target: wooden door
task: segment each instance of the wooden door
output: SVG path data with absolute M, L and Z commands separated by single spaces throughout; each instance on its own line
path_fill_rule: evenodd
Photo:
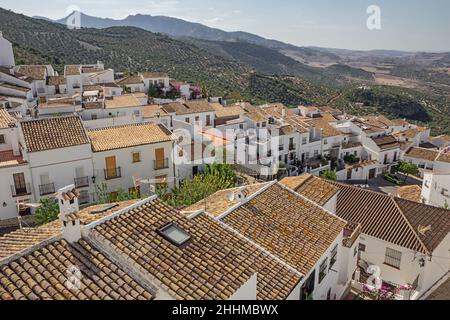
M 114 156 L 110 156 L 112 157 L 106 157 L 105 159 L 106 165 L 106 169 L 107 177 L 113 177 L 117 176 L 117 172 L 116 171 L 117 167 L 116 162 L 116 157 Z
M 165 168 L 165 153 L 164 148 L 160 148 L 155 150 L 155 169 L 161 169 Z

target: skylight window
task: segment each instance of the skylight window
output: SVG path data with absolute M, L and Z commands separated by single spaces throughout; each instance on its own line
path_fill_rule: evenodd
M 173 224 L 171 224 L 159 230 L 159 232 L 164 238 L 172 243 L 177 246 L 181 246 L 187 242 L 191 239 L 191 236 L 186 232 L 180 228 Z

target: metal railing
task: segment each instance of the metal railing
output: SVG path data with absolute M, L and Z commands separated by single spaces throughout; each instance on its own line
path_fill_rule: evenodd
M 11 185 L 11 190 L 13 198 L 14 197 L 18 197 L 23 196 L 30 195 L 32 194 L 31 187 L 29 183 L 26 183 L 25 186 L 19 186 Z
M 51 183 L 47 184 L 39 185 L 39 189 L 40 193 L 41 196 L 48 195 L 54 193 L 55 193 L 55 187 L 54 183 Z
M 166 159 L 160 160 L 154 160 L 154 170 L 160 170 L 169 168 L 169 160 L 167 157 Z
M 104 169 L 105 180 L 109 180 L 114 179 L 121 178 L 121 168 L 119 167 L 115 168 Z
M 78 188 L 88 187 L 89 185 L 89 177 L 85 176 L 87 177 L 83 177 L 75 178 L 74 181 L 75 187 Z

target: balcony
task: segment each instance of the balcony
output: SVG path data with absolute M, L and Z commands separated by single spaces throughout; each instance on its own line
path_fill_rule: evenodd
M 89 177 L 86 176 L 86 177 L 75 178 L 74 181 L 75 187 L 78 188 L 88 187 L 89 185 Z
M 122 177 L 121 172 L 121 168 L 119 167 L 116 168 L 104 169 L 105 180 L 110 180 L 120 178 Z
M 48 195 L 54 193 L 55 193 L 55 187 L 54 183 L 51 183 L 47 184 L 39 185 L 39 189 L 41 197 L 42 196 Z
M 32 194 L 31 187 L 29 183 L 27 183 L 23 186 L 19 186 L 11 185 L 11 190 L 13 198 L 14 197 L 18 197 L 27 196 Z
M 167 157 L 166 159 L 160 160 L 154 160 L 154 170 L 159 170 L 168 169 L 169 167 L 169 160 Z

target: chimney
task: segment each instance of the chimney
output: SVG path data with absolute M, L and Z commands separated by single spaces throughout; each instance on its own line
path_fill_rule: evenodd
M 285 108 L 282 108 L 282 118 L 284 119 L 286 116 L 286 112 Z
M 80 194 L 78 190 L 76 190 L 74 185 L 70 185 L 65 187 L 58 190 L 57 194 L 57 198 L 60 212 L 59 217 L 62 227 L 63 238 L 70 243 L 78 242 L 81 238 L 81 227 L 80 220 L 78 215 L 79 209 L 79 205 L 78 198 Z
M 231 191 L 228 196 L 228 199 L 230 202 L 233 201 L 241 202 L 248 198 L 249 193 L 246 187 L 241 187 L 235 191 Z

